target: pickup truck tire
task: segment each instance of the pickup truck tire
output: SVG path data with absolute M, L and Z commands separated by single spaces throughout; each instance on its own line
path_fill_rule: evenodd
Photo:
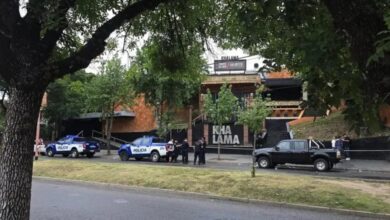
M 329 163 L 326 159 L 320 158 L 316 159 L 314 162 L 314 166 L 316 170 L 321 172 L 326 171 L 327 171 L 329 167 Z
M 269 158 L 265 156 L 260 156 L 262 157 L 259 157 L 257 161 L 258 163 L 259 168 L 269 168 L 271 167 L 271 163 Z
M 120 156 L 121 161 L 128 161 L 129 157 L 127 153 L 128 152 L 122 151 L 119 156 Z
M 151 154 L 150 158 L 152 162 L 159 162 L 160 158 L 160 156 L 158 152 L 154 151 L 151 153 Z
M 50 148 L 49 147 L 46 151 L 48 157 L 53 157 L 54 155 L 54 153 L 52 149 Z
M 78 158 L 79 156 L 79 154 L 76 148 L 74 148 L 71 150 L 71 154 L 70 154 L 72 158 Z

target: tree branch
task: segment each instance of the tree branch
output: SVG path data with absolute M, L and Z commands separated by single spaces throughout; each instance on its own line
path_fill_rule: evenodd
M 106 22 L 96 30 L 92 36 L 82 48 L 75 53 L 69 57 L 57 62 L 52 63 L 47 65 L 45 79 L 51 81 L 64 75 L 87 67 L 90 63 L 90 62 L 104 51 L 106 45 L 105 40 L 109 37 L 111 33 L 117 29 L 123 24 L 133 19 L 142 13 L 148 10 L 153 10 L 161 3 L 169 1 L 170 0 L 142 0 L 128 6 Z
M 60 0 L 57 7 L 54 12 L 55 16 L 54 17 L 58 19 L 58 25 L 55 27 L 51 29 L 47 30 L 41 41 L 41 43 L 44 47 L 46 53 L 50 54 L 50 53 L 55 47 L 57 42 L 61 36 L 63 32 L 68 26 L 68 22 L 66 18 L 67 13 L 70 8 L 74 7 L 75 3 L 76 0 Z
M 12 33 L 17 24 L 21 19 L 19 12 L 19 1 L 17 0 L 1 0 L 0 3 L 0 32 L 4 35 L 12 36 Z

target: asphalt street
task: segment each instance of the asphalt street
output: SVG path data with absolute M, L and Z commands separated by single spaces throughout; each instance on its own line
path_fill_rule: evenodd
M 63 158 L 61 155 L 57 155 L 53 158 L 45 156 L 40 157 L 41 160 L 77 160 L 91 162 L 101 162 L 120 163 L 139 164 L 143 164 L 165 166 L 181 166 L 201 168 L 208 168 L 230 170 L 234 170 L 249 171 L 251 166 L 251 157 L 247 155 L 248 159 L 238 161 L 220 160 L 222 161 L 212 160 L 208 160 L 205 166 L 192 165 L 191 160 L 192 158 L 190 154 L 190 162 L 188 165 L 184 165 L 179 162 L 177 163 L 169 163 L 163 162 L 155 163 L 151 162 L 146 158 L 141 161 L 136 161 L 133 159 L 124 162 L 120 160 L 118 156 L 114 150 L 112 155 L 108 156 L 102 153 L 97 154 L 94 158 L 81 157 L 76 159 L 68 158 Z M 348 178 L 366 179 L 383 180 L 390 180 L 390 172 L 372 171 L 367 171 L 347 170 L 338 168 L 337 164 L 335 168 L 328 172 L 316 172 L 313 166 L 287 165 L 280 165 L 273 169 L 257 169 L 257 172 L 276 173 L 282 173 L 294 175 L 298 174 L 302 175 L 319 176 L 324 176 Z
M 100 220 L 142 219 L 149 220 L 157 219 L 178 220 L 189 219 L 231 220 L 242 219 L 249 220 L 253 219 L 304 220 L 340 219 L 345 220 L 375 219 L 376 218 L 364 217 L 325 210 L 321 211 L 298 208 L 290 208 L 268 205 L 264 205 L 218 200 L 155 190 L 151 191 L 145 190 L 140 190 L 122 189 L 110 187 L 60 182 L 55 181 L 33 180 L 32 196 L 31 219 L 36 220 L 75 220 L 80 219 L 85 220 L 89 219 Z

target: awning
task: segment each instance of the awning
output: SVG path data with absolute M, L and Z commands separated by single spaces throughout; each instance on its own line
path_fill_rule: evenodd
M 77 117 L 73 117 L 73 119 L 94 119 L 103 117 L 101 112 L 90 112 L 92 113 L 88 113 L 82 114 Z M 134 112 L 124 111 L 118 111 L 114 112 L 114 118 L 125 117 L 135 117 L 135 113 Z
M 265 86 L 269 87 L 280 86 L 300 86 L 302 85 L 302 81 L 300 79 L 292 78 L 274 78 L 272 79 L 268 78 L 264 80 L 264 82 Z

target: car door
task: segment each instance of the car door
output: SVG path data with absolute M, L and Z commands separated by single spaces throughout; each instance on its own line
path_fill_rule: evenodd
M 151 146 L 152 138 L 146 137 L 144 138 L 143 138 L 142 142 L 139 148 L 139 154 L 142 155 L 150 155 L 151 151 Z
M 303 140 L 301 141 L 296 141 L 292 142 L 293 144 L 293 146 L 292 163 L 301 164 L 307 164 L 311 162 L 310 158 L 310 154 L 308 150 L 307 141 Z
M 62 139 L 58 141 L 55 145 L 56 149 L 56 152 L 60 153 L 64 153 L 65 152 L 70 150 L 68 150 L 69 144 L 69 142 L 71 138 L 62 138 Z
M 290 141 L 282 141 L 278 143 L 276 147 L 271 154 L 272 154 L 272 162 L 275 163 L 279 164 L 282 163 L 290 163 L 293 161 L 292 156 L 293 153 L 292 150 L 293 147 Z
M 144 140 L 144 138 L 139 138 L 134 141 L 133 142 L 130 146 L 131 152 L 132 155 L 135 156 L 141 154 L 141 150 L 140 150 Z

